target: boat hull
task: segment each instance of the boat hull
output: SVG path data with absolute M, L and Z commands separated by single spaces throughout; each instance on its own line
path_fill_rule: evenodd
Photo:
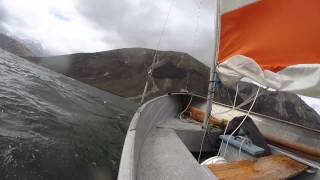
M 201 127 L 201 123 L 189 123 L 179 119 L 177 115 L 186 107 L 192 95 L 185 93 L 177 93 L 159 97 L 147 102 L 138 109 L 133 118 L 128 131 L 122 153 L 118 177 L 119 180 L 152 179 L 217 179 L 206 167 L 200 165 L 191 153 L 200 149 L 202 135 L 204 131 Z M 273 118 L 251 112 L 250 116 L 263 134 L 268 138 L 281 142 L 286 142 L 281 145 L 293 145 L 298 150 L 306 150 L 303 155 L 308 154 L 309 156 L 303 156 L 292 151 L 293 148 L 289 146 L 289 151 L 283 149 L 278 147 L 272 149 L 274 154 L 284 154 L 296 160 L 304 163 L 317 170 L 320 169 L 319 163 L 316 161 L 317 157 L 317 153 L 320 148 L 320 133 L 316 130 L 305 128 L 301 126 Z M 247 111 L 241 110 L 230 111 L 227 113 L 219 114 L 224 111 L 230 110 L 231 107 L 216 103 L 214 103 L 213 108 L 212 115 L 218 118 L 231 119 L 236 116 L 244 115 Z M 219 146 L 218 138 L 222 131 L 216 130 L 204 143 L 204 152 L 214 152 L 214 148 Z M 204 98 L 197 96 L 193 96 L 191 106 L 204 110 L 206 102 Z M 311 176 L 308 174 L 297 178 L 304 179 L 307 175 L 311 179 L 320 177 L 317 171 Z M 229 161 L 235 160 L 230 152 Z M 234 153 L 238 154 L 236 150 Z M 313 157 L 314 159 L 307 157 Z

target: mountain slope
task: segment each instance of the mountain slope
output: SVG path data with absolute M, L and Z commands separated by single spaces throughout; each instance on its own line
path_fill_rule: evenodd
M 284 92 L 279 92 L 269 91 L 261 89 L 258 97 L 252 111 L 258 113 L 284 120 L 305 126 L 306 127 L 317 129 L 320 129 L 320 117 L 318 113 L 313 109 L 308 106 L 300 97 L 295 94 Z M 258 86 L 244 82 L 240 82 L 239 87 L 238 96 L 236 105 L 239 105 L 251 96 L 255 96 Z M 234 89 L 227 88 L 222 86 L 219 92 L 218 90 L 217 100 L 225 104 L 233 105 L 234 98 L 236 93 Z M 242 108 L 247 110 L 250 108 L 251 102 Z
M 61 56 L 57 56 L 40 58 L 27 58 L 42 66 L 47 67 L 55 71 L 59 72 L 93 86 L 123 97 L 128 97 L 133 100 L 139 101 L 141 95 L 147 78 L 147 68 L 151 65 L 155 50 L 137 48 L 131 49 L 123 49 L 94 53 L 84 53 Z M 207 90 L 207 79 L 209 71 L 207 67 L 189 55 L 184 53 L 165 51 L 159 51 L 159 62 L 153 74 L 155 79 L 150 84 L 148 99 L 167 93 L 167 92 L 180 91 L 180 89 L 186 89 L 197 94 L 205 95 Z
M 155 50 L 137 48 L 131 49 L 121 49 L 103 52 L 74 54 L 61 56 L 47 57 L 42 58 L 28 57 L 29 60 L 88 84 L 132 100 L 139 101 L 146 81 L 148 67 L 150 67 L 154 54 Z M 185 89 L 194 93 L 206 96 L 209 72 L 209 68 L 192 57 L 184 53 L 168 51 L 159 51 L 159 61 L 156 66 L 147 98 L 148 99 L 171 92 Z M 257 101 L 256 105 L 254 106 L 253 111 L 263 114 L 303 125 L 312 128 L 320 129 L 320 116 L 311 108 L 307 105 L 297 95 L 283 92 L 271 92 L 263 90 Z M 234 89 L 219 86 L 216 97 L 217 100 L 226 104 L 232 104 L 235 93 Z M 254 93 L 257 87 L 253 85 L 241 82 L 238 103 L 242 102 Z
M 0 48 L 10 52 L 16 55 L 21 56 L 32 56 L 34 55 L 31 50 L 26 47 L 25 45 L 13 38 L 6 35 L 0 33 Z

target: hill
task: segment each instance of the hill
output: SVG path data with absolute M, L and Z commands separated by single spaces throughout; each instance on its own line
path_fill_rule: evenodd
M 155 51 L 150 49 L 135 48 L 129 49 L 121 49 L 109 51 L 93 53 L 85 53 L 57 56 L 39 58 L 33 57 L 26 57 L 31 61 L 48 68 L 98 88 L 126 98 L 132 100 L 139 102 L 147 77 L 147 71 L 151 64 Z M 187 54 L 179 52 L 167 51 L 160 51 L 158 58 L 159 61 L 156 66 L 148 93 L 147 99 L 148 99 L 171 92 L 180 91 L 181 89 L 201 95 L 206 97 L 209 72 L 209 68 L 194 58 Z M 260 95 L 252 111 L 296 123 L 303 125 L 307 127 L 320 129 L 320 116 L 311 108 L 297 95 L 283 92 L 274 92 L 263 90 Z M 236 90 L 220 86 L 217 92 L 216 100 L 226 104 L 232 104 Z M 242 102 L 254 93 L 257 87 L 254 85 L 246 83 L 241 83 L 240 87 L 238 104 Z
M 155 50 L 137 48 L 130 49 L 121 49 L 95 53 L 83 53 L 60 56 L 55 56 L 39 58 L 33 57 L 28 57 L 28 59 L 38 64 L 98 88 L 135 101 L 139 101 L 147 79 L 147 72 L 152 62 Z M 158 56 L 159 62 L 153 74 L 153 79 L 148 92 L 148 99 L 170 92 L 179 91 L 183 89 L 202 95 L 206 95 L 209 69 L 204 65 L 189 55 L 184 53 L 168 51 L 160 51 Z
M 16 55 L 21 56 L 34 56 L 34 55 L 31 50 L 24 45 L 24 44 L 17 40 L 13 38 L 6 35 L 0 33 L 0 48 L 4 50 L 8 51 Z

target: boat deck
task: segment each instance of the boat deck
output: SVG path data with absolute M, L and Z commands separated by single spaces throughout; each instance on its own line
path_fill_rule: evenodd
M 153 129 L 151 130 L 146 139 L 141 150 L 141 154 L 143 154 L 139 160 L 138 175 L 137 179 L 141 180 L 158 179 L 205 179 L 211 180 L 216 179 L 207 167 L 199 165 L 199 164 L 182 141 L 176 131 L 201 133 L 203 135 L 203 131 L 200 123 L 189 123 L 183 122 L 178 119 L 168 119 L 168 120 L 158 125 Z
M 209 170 L 207 166 L 201 166 L 193 155 L 199 152 L 204 131 L 201 127 L 201 123 L 196 122 L 192 123 L 181 120 L 176 116 L 184 109 L 190 98 L 186 95 L 181 95 L 177 94 L 160 97 L 152 100 L 140 107 L 135 114 L 129 127 L 124 146 L 120 165 L 118 179 L 121 180 L 126 180 L 175 179 L 217 179 L 217 177 Z M 269 139 L 289 143 L 295 145 L 300 145 L 296 149 L 302 149 L 306 152 L 312 152 L 310 155 L 318 155 L 309 150 L 319 149 L 319 132 L 286 122 L 258 114 L 252 113 L 250 116 L 253 120 L 263 135 Z M 317 163 L 313 162 L 307 157 L 299 155 L 293 152 L 287 152 L 283 149 L 271 146 L 273 155 L 282 154 L 306 165 L 311 168 L 299 175 L 293 178 L 296 180 L 310 180 L 319 179 L 320 175 L 318 171 L 319 167 Z M 218 140 L 219 136 L 223 131 L 219 129 L 212 129 L 204 141 L 203 152 L 207 155 L 214 156 L 220 144 Z M 222 105 L 215 104 L 213 108 L 215 117 L 221 119 L 229 120 L 236 116 L 244 115 L 246 112 L 242 110 L 237 110 L 231 111 L 229 107 Z M 239 159 L 239 149 L 233 146 L 229 146 L 225 159 L 231 163 Z M 201 99 L 193 98 L 192 106 L 202 109 L 205 101 Z M 240 157 L 250 160 L 251 156 L 241 151 Z
M 156 127 L 161 128 L 171 129 L 178 130 L 182 130 L 199 131 L 203 131 L 201 126 L 202 124 L 196 121 L 183 119 L 181 120 L 178 118 L 169 118 L 169 119 L 163 122 L 158 123 L 156 126 Z

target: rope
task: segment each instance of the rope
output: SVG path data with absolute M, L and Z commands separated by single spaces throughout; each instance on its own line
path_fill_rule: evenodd
M 227 141 L 227 145 L 226 145 L 223 157 L 224 157 L 229 143 L 230 138 L 241 126 L 244 122 L 244 121 L 250 113 L 254 105 L 259 94 L 260 90 L 261 87 L 259 86 L 257 91 L 255 95 L 250 96 L 248 99 L 237 106 L 234 105 L 236 105 L 236 101 L 238 96 L 239 88 L 239 83 L 237 84 L 236 93 L 233 104 L 232 109 L 229 109 L 229 110 L 216 113 L 215 114 L 215 115 L 219 114 L 223 114 L 234 110 L 240 108 L 245 105 L 246 105 L 251 102 L 251 101 L 254 96 L 253 102 L 250 107 L 246 115 L 242 121 L 239 125 L 232 133 L 229 137 Z M 200 159 L 202 150 L 202 146 L 204 142 L 204 140 L 206 133 L 205 133 L 202 138 L 201 146 L 200 151 L 198 158 L 198 162 L 200 162 Z M 230 122 L 232 121 L 228 121 L 228 122 L 224 131 L 224 135 L 225 135 Z M 217 156 L 219 156 L 221 152 L 222 148 L 222 144 L 220 144 L 220 145 Z
M 188 121 L 187 119 L 187 121 L 182 119 L 182 114 L 185 113 L 190 106 L 193 98 L 192 94 L 189 101 L 189 102 L 185 109 L 180 113 L 179 114 L 179 119 L 183 122 L 190 123 L 194 121 Z
M 146 83 L 144 89 L 141 99 L 140 104 L 143 104 L 145 97 L 146 94 L 148 89 L 149 84 L 149 80 L 152 78 L 152 74 L 154 69 L 154 66 L 156 62 L 159 49 L 161 43 L 167 26 L 168 22 L 173 6 L 174 0 L 171 0 L 170 3 L 168 12 L 164 23 L 162 29 L 159 40 L 158 41 L 156 47 L 155 52 L 151 66 L 150 70 L 148 71 L 148 75 Z
M 244 137 L 243 136 L 243 140 L 241 142 L 239 149 L 238 156 L 238 160 L 241 160 L 241 151 L 243 143 L 245 143 L 248 139 Z
M 237 98 L 239 89 L 239 83 L 238 81 L 236 88 L 236 92 L 235 99 L 234 100 L 232 109 L 234 110 L 235 108 Z
M 240 108 L 248 104 L 252 101 L 253 97 L 254 96 L 250 97 L 248 97 L 250 98 L 240 104 L 234 108 L 235 110 Z M 216 115 L 223 114 L 233 111 L 233 109 L 228 109 L 228 110 L 215 113 L 214 114 Z
M 230 135 L 228 138 L 224 152 L 223 157 L 224 157 L 227 151 L 228 146 L 230 139 L 234 134 L 242 125 L 250 113 L 255 103 L 260 91 L 261 87 L 259 86 L 255 96 L 254 100 L 245 116 L 242 121 L 237 127 Z
M 235 106 L 238 94 L 239 88 L 239 83 L 237 83 L 236 92 L 233 104 L 231 111 L 235 110 Z M 223 135 L 225 135 L 229 125 L 230 121 L 229 120 L 225 128 Z M 220 144 L 220 145 L 217 156 L 219 156 L 221 151 L 222 144 Z

